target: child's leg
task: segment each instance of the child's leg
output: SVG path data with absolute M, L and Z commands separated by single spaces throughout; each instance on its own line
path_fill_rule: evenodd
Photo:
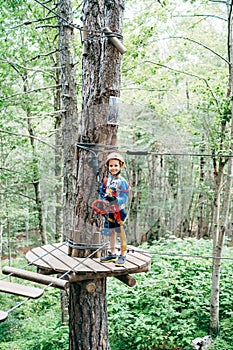
M 115 254 L 116 236 L 116 231 L 113 229 L 111 229 L 110 244 L 110 250 L 112 254 Z
M 124 227 L 124 225 L 121 225 L 120 227 L 119 238 L 120 236 L 121 251 L 121 255 L 124 256 L 126 252 L 127 248 L 127 243 Z

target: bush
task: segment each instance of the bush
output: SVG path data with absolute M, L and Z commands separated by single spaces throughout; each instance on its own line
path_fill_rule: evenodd
M 169 256 L 169 253 L 193 255 L 204 255 L 211 256 L 211 242 L 202 240 L 198 241 L 192 239 L 178 240 L 172 241 L 165 241 L 155 242 L 152 248 L 153 252 L 160 252 L 152 255 L 152 265 L 150 273 L 134 275 L 138 284 L 132 289 L 122 285 L 119 281 L 112 279 L 108 281 L 108 301 L 111 350 L 122 349 L 141 350 L 172 349 L 178 348 L 186 350 L 191 349 L 191 341 L 197 337 L 209 334 L 209 311 L 212 264 L 212 259 L 200 259 L 193 257 Z M 221 342 L 227 342 L 231 345 L 233 320 L 229 317 L 229 313 L 232 309 L 231 285 L 232 277 L 230 272 L 231 266 L 228 261 L 222 261 L 222 272 L 223 278 L 221 284 L 221 323 L 222 329 Z M 219 337 L 215 342 L 220 342 Z M 222 350 L 222 347 L 214 349 Z M 227 319 L 223 318 L 228 315 Z
M 108 287 L 107 294 L 108 304 L 109 336 L 112 350 L 157 350 L 161 349 L 170 350 L 191 350 L 191 341 L 197 337 L 201 337 L 209 333 L 209 312 L 212 264 L 212 259 L 202 259 L 194 256 L 212 256 L 212 242 L 202 240 L 188 239 L 182 239 L 156 242 L 149 248 L 153 251 L 151 271 L 144 274 L 136 274 L 137 285 L 133 288 L 129 288 L 114 278 L 108 278 Z M 22 306 L 11 313 L 5 322 L 0 324 L 0 350 L 68 350 L 68 328 L 60 324 L 60 291 L 51 288 L 47 290 L 43 297 L 37 300 L 27 302 Z M 232 263 L 227 260 L 222 260 L 220 298 L 220 336 L 215 339 L 212 346 L 211 350 L 233 350 L 232 340 L 233 336 L 233 309 L 232 284 Z M 19 299 L 6 294 L 0 300 L 0 309 L 5 310 L 11 308 Z M 232 249 L 225 248 L 223 256 L 232 256 Z M 174 256 L 174 254 L 182 255 L 186 254 L 187 256 Z M 143 249 L 149 249 L 145 245 Z

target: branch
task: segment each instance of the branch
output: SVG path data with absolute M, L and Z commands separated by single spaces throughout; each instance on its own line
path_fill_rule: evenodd
M 224 18 L 216 15 L 208 14 L 194 14 L 192 15 L 175 15 L 172 17 L 179 17 L 177 18 L 182 17 L 210 17 L 219 19 L 227 22 L 227 19 Z
M 48 73 L 46 70 L 39 69 L 28 67 L 21 65 L 18 63 L 12 62 L 7 59 L 0 59 L 0 62 L 4 63 L 8 63 L 10 65 L 16 70 L 17 70 L 16 66 L 25 70 L 37 72 Z M 55 66 L 56 67 L 52 66 L 54 67 L 45 67 L 48 69 L 61 69 L 61 67 Z M 52 53 L 51 51 L 48 55 Z M 51 73 L 50 75 L 53 77 L 53 76 Z M 28 61 L 30 61 L 29 59 Z
M 168 69 L 177 73 L 187 75 L 196 78 L 200 80 L 203 80 L 208 88 L 212 96 L 216 103 L 216 104 L 218 108 L 218 101 L 213 92 L 207 80 L 207 79 L 204 78 L 199 76 L 192 73 L 186 72 L 172 68 L 173 67 L 166 66 L 166 65 L 147 60 L 140 63 L 137 65 L 143 65 L 141 64 L 149 63 L 162 67 Z M 130 68 L 133 69 L 133 68 L 134 67 Z
M 61 114 L 67 111 L 63 109 L 59 110 L 57 110 L 53 112 L 48 112 L 33 116 L 22 116 L 19 118 L 24 119 L 35 119 L 42 118 L 48 116 L 55 116 L 57 119 L 57 115 L 59 116 Z
M 46 24 L 44 25 L 36 26 L 36 29 L 43 28 L 48 28 L 46 27 L 53 28 L 59 28 L 59 26 L 58 25 Z
M 25 25 L 29 25 L 43 21 L 45 21 L 51 19 L 56 18 L 55 16 L 51 16 L 51 17 L 44 18 L 35 20 L 33 21 L 27 20 L 20 24 L 10 28 L 11 29 L 19 28 L 20 27 Z
M 187 38 L 188 37 L 177 36 L 173 36 L 175 37 L 163 38 L 166 39 L 181 39 L 189 41 L 201 46 L 208 50 L 217 56 L 224 61 L 229 65 L 230 65 L 230 62 L 223 57 L 219 54 L 204 44 L 201 43 L 193 39 Z
M 23 194 L 12 190 L 9 191 L 10 194 L 13 193 L 20 196 L 24 197 L 36 202 L 36 199 Z M 0 192 L 0 195 L 7 196 L 5 195 L 9 192 Z
M 57 52 L 59 52 L 59 50 L 55 49 L 57 50 L 54 50 L 48 53 L 44 54 L 39 54 L 34 57 L 33 57 L 29 60 L 25 62 L 29 62 L 32 61 L 41 57 L 46 57 L 51 55 Z
M 15 133 L 3 130 L 0 130 L 0 133 L 3 133 L 16 136 L 21 137 L 33 138 L 34 139 L 52 148 L 52 149 L 56 149 L 56 146 L 52 145 L 41 139 L 35 136 L 28 135 L 24 134 Z
M 46 87 L 36 88 L 38 89 L 29 90 L 23 93 L 18 93 L 14 94 L 1 98 L 0 99 L 2 101 L 9 99 L 13 97 L 14 97 L 22 95 L 26 95 L 30 93 L 37 92 L 44 90 L 51 89 L 59 88 L 61 87 L 60 83 L 59 85 L 54 85 Z

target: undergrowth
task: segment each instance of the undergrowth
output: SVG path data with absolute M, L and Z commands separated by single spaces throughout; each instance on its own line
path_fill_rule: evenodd
M 151 271 L 147 273 L 135 274 L 137 282 L 135 287 L 129 288 L 114 278 L 108 278 L 107 298 L 108 304 L 108 316 L 109 338 L 112 350 L 191 350 L 191 341 L 197 337 L 201 337 L 209 334 L 209 311 L 212 264 L 212 258 L 203 258 L 203 256 L 212 256 L 211 242 L 202 240 L 188 239 L 176 239 L 156 242 L 149 248 L 145 245 L 142 249 L 149 249 L 153 252 Z M 27 302 L 9 314 L 7 320 L 0 324 L 0 350 L 68 350 L 68 326 L 61 325 L 60 298 L 60 291 L 51 288 L 46 291 L 43 297 L 37 300 Z M 232 260 L 222 260 L 220 298 L 220 336 L 214 340 L 211 350 L 233 350 L 233 317 Z M 1 293 L 0 304 L 0 310 L 8 310 L 22 299 Z M 227 257 L 232 257 L 232 248 L 225 248 L 223 255 Z

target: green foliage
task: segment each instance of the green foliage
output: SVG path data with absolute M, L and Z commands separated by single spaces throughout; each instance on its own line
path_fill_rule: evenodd
M 38 300 L 28 302 L 8 315 L 8 319 L 4 323 L 0 324 L 0 350 L 59 350 L 66 350 L 68 347 L 68 327 L 61 324 L 60 320 L 61 316 L 60 314 L 59 291 L 51 288 L 52 289 L 47 290 L 42 298 Z M 4 304 L 4 300 L 1 299 L 1 304 Z M 7 298 L 5 298 L 5 302 L 7 302 Z
M 191 341 L 197 337 L 207 335 L 209 331 L 209 305 L 211 278 L 211 259 L 198 259 L 194 257 L 172 257 L 172 254 L 202 255 L 211 256 L 211 242 L 201 240 L 185 239 L 187 240 L 163 241 L 155 243 L 151 249 L 158 254 L 153 255 L 153 261 L 151 271 L 146 274 L 136 275 L 137 283 L 136 287 L 130 289 L 113 280 L 109 284 L 109 295 L 108 299 L 110 338 L 112 350 L 125 349 L 139 350 L 172 349 L 176 347 L 186 350 L 190 349 Z M 231 265 L 227 262 L 222 265 L 222 283 L 220 299 L 221 303 L 221 338 L 215 340 L 216 344 L 222 342 L 231 345 L 232 331 L 228 332 L 233 320 L 230 316 L 225 318 L 228 311 L 231 315 L 232 305 L 231 289 L 232 271 L 229 275 Z M 121 297 L 119 306 L 119 293 Z
M 112 350 L 157 350 L 161 349 L 172 350 L 178 347 L 182 350 L 191 350 L 190 344 L 193 339 L 207 335 L 209 331 L 209 311 L 212 264 L 212 259 L 208 258 L 212 253 L 212 241 L 189 239 L 171 239 L 155 242 L 149 249 L 153 253 L 151 271 L 145 274 L 136 274 L 137 285 L 130 289 L 114 278 L 109 278 L 107 295 L 108 305 L 109 336 Z M 68 327 L 60 324 L 60 302 L 59 291 L 51 288 L 46 291 L 43 297 L 37 300 L 27 302 L 9 314 L 8 318 L 5 322 L 0 324 L 0 350 L 68 350 Z M 223 259 L 221 273 L 220 302 L 220 336 L 214 339 L 212 350 L 233 350 L 232 340 L 233 334 L 233 306 L 232 283 L 233 274 L 231 261 Z M 20 298 L 5 295 L 0 300 L 0 310 L 7 310 L 19 302 Z M 232 257 L 232 248 L 224 248 L 223 257 Z M 148 249 L 146 245 L 140 248 Z

